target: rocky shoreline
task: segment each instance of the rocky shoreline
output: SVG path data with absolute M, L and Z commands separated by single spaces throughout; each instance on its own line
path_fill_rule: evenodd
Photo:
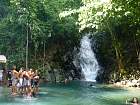
M 139 79 L 125 80 L 123 80 L 119 82 L 114 83 L 115 86 L 122 87 L 136 87 L 140 88 L 140 77 Z

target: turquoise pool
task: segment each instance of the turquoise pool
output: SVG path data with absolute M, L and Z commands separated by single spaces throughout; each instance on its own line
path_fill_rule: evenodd
M 41 85 L 40 87 L 40 91 L 36 98 L 27 99 L 20 96 L 18 96 L 14 97 L 10 95 L 10 90 L 7 88 L 0 87 L 0 105 L 125 105 L 125 101 L 127 97 L 128 98 L 130 99 L 135 96 L 139 98 L 140 98 L 140 89 L 129 88 L 127 89 L 113 87 L 109 85 L 107 85 L 93 84 L 93 86 L 89 86 L 90 84 L 86 82 L 82 82 L 74 81 L 73 82 L 66 84 L 60 83 L 52 84 L 50 83 L 45 85 Z

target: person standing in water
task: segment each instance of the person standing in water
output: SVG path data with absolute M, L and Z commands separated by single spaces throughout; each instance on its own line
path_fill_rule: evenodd
M 23 85 L 24 95 L 28 95 L 28 91 L 29 79 L 28 70 L 24 70 L 23 73 Z
M 21 67 L 18 74 L 19 79 L 18 77 L 19 85 L 19 93 L 22 94 L 23 92 L 23 69 Z
M 31 68 L 28 72 L 28 96 L 32 96 L 32 81 L 33 75 L 32 77 L 33 73 L 32 75 L 33 71 Z
M 17 93 L 17 88 L 18 76 L 18 72 L 16 70 L 16 66 L 14 66 L 12 72 L 12 95 L 16 95 Z
M 39 77 L 38 72 L 39 71 L 35 70 L 34 81 L 34 92 L 35 94 L 38 93 L 39 89 Z

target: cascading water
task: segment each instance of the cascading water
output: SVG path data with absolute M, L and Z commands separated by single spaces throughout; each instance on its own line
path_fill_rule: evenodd
M 89 35 L 85 36 L 81 39 L 80 56 L 80 66 L 82 70 L 82 72 L 84 75 L 85 80 L 87 81 L 96 82 L 96 78 L 98 71 L 99 69 L 100 71 L 100 68 L 98 64 L 97 60 L 93 51 L 91 47 L 91 39 L 89 39 Z

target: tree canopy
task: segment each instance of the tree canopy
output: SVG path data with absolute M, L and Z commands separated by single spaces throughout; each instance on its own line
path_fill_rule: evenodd
M 52 69 L 58 69 L 61 75 L 65 76 L 71 71 L 68 69 L 72 69 L 76 70 L 73 64 L 74 52 L 76 48 L 78 52 L 81 37 L 86 33 L 91 32 L 93 40 L 96 41 L 96 45 L 93 45 L 93 49 L 95 52 L 100 65 L 105 69 L 101 72 L 105 74 L 104 80 L 109 81 L 113 73 L 118 74 L 122 78 L 126 77 L 130 78 L 129 74 L 136 74 L 133 72 L 140 71 L 140 7 L 140 0 L 76 0 L 5 0 L 1 0 L 0 3 L 0 54 L 6 55 L 8 59 L 8 66 L 10 67 L 13 65 L 17 64 L 18 67 L 25 66 L 28 60 L 28 66 L 36 68 L 40 70 L 43 75 Z M 99 80 L 102 78 L 98 78 Z

